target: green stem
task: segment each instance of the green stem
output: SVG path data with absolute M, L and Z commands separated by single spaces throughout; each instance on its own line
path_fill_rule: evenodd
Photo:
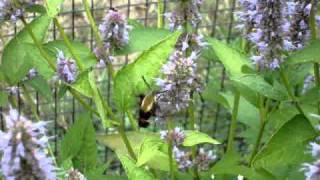
M 138 127 L 136 119 L 133 117 L 132 113 L 128 110 L 127 109 L 126 113 L 128 116 L 130 123 L 132 127 L 135 131 L 139 131 L 139 127 Z
M 28 103 L 31 107 L 31 110 L 38 122 L 39 120 L 40 122 L 40 118 L 38 114 L 36 109 L 36 105 L 33 101 L 31 96 L 29 92 L 24 84 L 21 84 L 21 87 L 24 92 L 24 94 Z
M 313 0 L 312 3 L 312 7 L 310 17 L 311 36 L 312 40 L 316 40 L 317 38 L 317 34 L 316 17 L 316 8 L 313 6 L 316 4 L 315 0 Z M 319 67 L 319 63 L 314 63 L 314 70 L 315 82 L 316 86 L 320 91 L 320 76 Z M 320 113 L 320 101 L 317 106 L 318 112 L 319 115 Z
M 76 54 L 75 50 L 72 45 L 69 39 L 65 33 L 63 28 L 59 22 L 57 18 L 54 18 L 53 20 L 57 27 L 61 36 L 63 37 L 64 41 L 67 46 L 68 49 L 72 56 L 75 60 L 80 71 L 83 71 L 84 69 L 82 62 L 78 55 Z
M 289 95 L 291 99 L 295 105 L 295 106 L 300 113 L 301 114 L 306 115 L 303 110 L 300 104 L 291 90 L 290 87 L 289 83 L 288 78 L 282 67 L 280 67 L 280 75 L 282 80 Z
M 86 14 L 89 21 L 90 25 L 92 29 L 96 39 L 99 46 L 102 47 L 103 45 L 103 41 L 100 35 L 98 28 L 94 19 L 91 13 L 89 5 L 88 0 L 84 0 L 81 2 L 83 2 Z
M 249 166 L 250 168 L 253 162 L 254 158 L 258 152 L 262 139 L 265 128 L 266 122 L 267 110 L 264 105 L 264 99 L 261 95 L 259 98 L 259 107 L 260 123 L 260 127 L 257 139 L 256 140 L 255 145 L 252 151 L 252 153 L 250 157 L 249 164 Z M 267 104 L 266 106 L 268 106 L 268 103 Z M 266 101 L 268 102 L 270 101 Z
M 195 121 L 194 105 L 193 101 L 190 101 L 188 110 L 189 116 L 189 125 L 190 130 L 195 130 L 196 120 Z M 193 175 L 195 180 L 199 180 L 200 178 L 198 171 L 198 169 L 196 165 L 193 168 Z M 192 146 L 192 159 L 195 159 L 196 157 L 197 150 L 197 146 Z
M 169 163 L 170 173 L 170 178 L 171 180 L 175 180 L 174 164 L 173 153 L 173 144 L 172 140 L 170 140 L 168 146 Z M 173 129 L 172 119 L 168 118 L 167 121 L 167 128 L 169 133 L 170 133 L 174 130 Z
M 234 147 L 234 139 L 236 131 L 237 120 L 239 107 L 240 97 L 240 93 L 237 89 L 234 96 L 234 100 L 232 113 L 232 117 L 230 125 L 228 138 L 227 149 L 227 153 L 231 152 L 232 151 Z
M 121 121 L 119 126 L 118 127 L 118 131 L 126 147 L 131 158 L 134 158 L 132 159 L 137 160 L 136 156 L 131 145 L 129 140 L 125 132 L 125 130 L 124 117 Z
M 163 0 L 158 0 L 158 13 L 157 11 L 158 15 L 157 24 L 158 28 L 163 28 L 164 26 L 164 21 L 163 17 L 164 11 L 164 5 Z
M 259 132 L 254 148 L 250 157 L 249 163 L 249 167 L 251 167 L 253 162 L 254 158 L 256 155 L 258 151 L 262 140 L 263 134 L 265 127 L 265 122 L 263 122 L 260 127 Z

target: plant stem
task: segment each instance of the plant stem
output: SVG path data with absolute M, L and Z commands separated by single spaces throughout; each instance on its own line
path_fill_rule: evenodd
M 120 125 L 118 127 L 118 131 L 126 147 L 131 158 L 132 158 L 136 161 L 137 159 L 132 147 L 128 138 L 126 134 L 125 135 L 125 131 L 124 116 L 120 122 Z
M 40 118 L 37 112 L 35 103 L 33 101 L 29 92 L 24 84 L 21 84 L 21 87 L 24 92 L 24 94 L 28 103 L 29 105 L 30 103 L 31 109 L 31 110 L 38 122 L 39 120 L 40 122 Z
M 291 99 L 295 105 L 297 109 L 302 115 L 306 115 L 303 110 L 300 104 L 291 90 L 290 87 L 287 75 L 286 74 L 282 68 L 281 66 L 280 69 L 280 75 L 282 80 L 289 95 Z
M 91 13 L 89 5 L 88 0 L 84 0 L 81 2 L 83 2 L 86 14 L 89 21 L 90 25 L 92 29 L 98 44 L 98 45 L 102 47 L 103 45 L 103 41 L 100 35 L 98 28 L 94 19 Z
M 163 0 L 158 0 L 158 9 L 157 14 L 158 12 L 157 17 L 158 17 L 157 21 L 157 24 L 158 28 L 163 28 L 164 26 L 164 21 L 163 17 L 164 11 L 164 5 Z
M 194 105 L 193 101 L 192 99 L 189 103 L 188 114 L 189 112 L 189 125 L 190 130 L 195 130 L 195 126 L 196 124 L 195 120 Z M 193 174 L 194 178 L 192 179 L 197 180 L 199 180 L 200 179 L 197 166 L 195 165 L 194 164 L 193 170 Z M 196 158 L 197 150 L 197 146 L 192 146 L 192 159 L 195 159 Z
M 260 123 L 260 127 L 257 139 L 251 155 L 250 158 L 249 162 L 249 166 L 250 168 L 253 162 L 254 158 L 256 155 L 259 149 L 262 139 L 265 128 L 266 123 L 266 119 L 268 108 L 268 100 L 265 109 L 264 103 L 264 99 L 261 95 L 259 98 L 259 107 Z
M 231 152 L 232 151 L 234 147 L 234 139 L 236 131 L 237 120 L 239 107 L 240 97 L 240 93 L 237 89 L 234 96 L 234 100 L 232 113 L 232 117 L 230 125 L 228 138 L 227 149 L 227 153 Z
M 59 31 L 61 36 L 63 37 L 64 41 L 67 46 L 68 49 L 72 56 L 75 60 L 78 66 L 80 71 L 83 71 L 84 69 L 82 62 L 78 55 L 76 54 L 75 50 L 72 45 L 69 39 L 65 33 L 63 28 L 59 22 L 57 18 L 55 18 L 53 19 Z
M 311 34 L 311 38 L 312 40 L 316 40 L 317 38 L 317 33 L 316 18 L 316 8 L 313 6 L 317 4 L 316 3 L 315 0 L 314 0 L 310 3 L 312 3 L 312 7 L 310 15 L 310 20 Z M 316 88 L 317 87 L 319 91 L 320 89 L 320 76 L 319 67 L 319 63 L 314 63 L 314 72 Z M 318 112 L 319 115 L 320 113 L 320 101 L 317 106 Z
M 171 180 L 175 180 L 175 176 L 173 160 L 173 144 L 172 140 L 170 140 L 168 146 L 169 163 L 170 173 L 170 178 Z M 167 120 L 167 128 L 169 133 L 171 133 L 173 130 L 173 125 L 172 120 L 173 119 L 169 118 Z

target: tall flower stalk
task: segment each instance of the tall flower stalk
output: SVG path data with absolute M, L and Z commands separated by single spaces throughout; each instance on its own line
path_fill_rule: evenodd
M 20 180 L 36 179 L 40 179 L 55 180 L 56 178 L 54 163 L 53 159 L 48 156 L 46 152 L 48 148 L 48 139 L 46 135 L 46 131 L 45 127 L 46 123 L 42 122 L 34 123 L 22 116 L 14 109 L 10 109 L 9 114 L 5 115 L 5 119 L 7 128 L 7 132 L 1 132 L 0 140 L 1 138 L 0 150 L 3 154 L 1 162 L 1 168 L 5 179 Z
M 162 72 L 163 76 L 157 79 L 156 83 L 160 88 L 161 93 L 157 94 L 157 103 L 159 108 L 155 114 L 162 119 L 168 119 L 166 118 L 184 110 L 188 109 L 191 130 L 194 130 L 195 124 L 195 119 L 193 101 L 193 93 L 201 91 L 201 86 L 199 82 L 199 78 L 197 76 L 197 60 L 201 53 L 202 49 L 206 47 L 203 36 L 196 33 L 193 33 L 200 23 L 202 18 L 200 14 L 199 7 L 202 1 L 194 0 L 186 1 L 178 0 L 174 9 L 173 12 L 165 14 L 169 21 L 169 28 L 171 31 L 178 30 L 182 30 L 184 33 L 179 39 L 173 52 L 168 61 L 162 68 Z M 194 167 L 194 178 L 199 179 L 197 166 L 191 163 L 191 159 L 196 157 L 196 147 L 192 147 L 192 157 L 188 157 L 189 152 L 186 154 L 177 147 L 172 139 L 169 139 L 169 156 L 175 156 L 175 160 L 180 161 L 180 169 L 189 168 L 189 165 Z M 175 132 L 172 127 L 168 125 L 172 129 L 168 129 L 169 134 Z M 174 172 L 171 170 L 171 178 L 174 178 Z M 167 120 L 167 124 L 172 124 L 171 119 Z M 172 162 L 173 158 L 170 158 L 170 165 Z M 190 25 L 193 29 L 192 30 L 188 28 Z

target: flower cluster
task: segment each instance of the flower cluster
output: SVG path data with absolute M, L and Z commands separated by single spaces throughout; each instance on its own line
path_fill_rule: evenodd
M 283 37 L 282 39 L 283 32 L 282 28 L 283 20 L 283 13 L 284 5 L 282 1 L 266 0 L 253 0 L 249 1 L 243 0 L 242 4 L 245 8 L 250 10 L 244 13 L 242 17 L 248 21 L 246 24 L 249 25 L 250 31 L 249 35 L 247 37 L 248 40 L 254 44 L 257 49 L 258 54 L 253 56 L 252 55 L 252 59 L 259 69 L 269 69 L 273 70 L 279 68 L 282 58 L 281 53 L 283 49 Z
M 312 3 L 311 0 L 293 0 L 295 1 L 291 1 L 287 2 L 287 15 L 289 20 L 288 20 L 284 26 L 283 26 L 286 37 L 284 40 L 284 46 L 285 50 L 291 51 L 296 50 L 303 48 L 305 42 L 309 39 L 310 35 L 309 19 L 312 7 Z
M 201 90 L 200 86 L 196 72 L 197 68 L 196 62 L 202 50 L 207 44 L 203 41 L 203 36 L 192 34 L 186 34 L 182 36 L 176 46 L 176 49 L 170 57 L 168 62 L 162 67 L 163 78 L 157 78 L 156 83 L 160 88 L 160 93 L 157 94 L 157 101 L 158 107 L 157 114 L 160 118 L 180 111 L 188 107 L 188 105 L 191 99 L 191 93 L 195 91 L 199 91 Z
M 39 179 L 54 180 L 56 179 L 55 168 L 53 164 L 53 160 L 47 156 L 46 149 L 47 149 L 48 139 L 45 135 L 45 123 L 43 122 L 34 123 L 24 117 L 20 116 L 16 110 L 11 109 L 8 115 L 5 115 L 5 119 L 7 128 L 7 132 L 0 132 L 0 151 L 2 152 L 1 167 L 5 179 L 19 180 L 28 179 Z
M 183 25 L 190 23 L 195 29 L 201 21 L 202 17 L 199 11 L 199 6 L 201 5 L 203 1 L 201 0 L 190 0 L 186 1 L 178 0 L 179 1 L 173 12 L 164 14 L 167 19 L 168 17 L 169 23 L 169 27 L 171 31 L 175 30 L 176 29 L 182 29 Z
M 165 140 L 167 143 L 172 142 L 173 148 L 173 155 L 178 166 L 179 170 L 184 171 L 191 167 L 196 166 L 200 171 L 204 171 L 209 169 L 209 168 L 212 163 L 216 158 L 213 154 L 213 151 L 206 151 L 202 148 L 200 148 L 198 153 L 194 160 L 193 158 L 192 160 L 192 153 L 189 151 L 182 150 L 181 144 L 182 145 L 186 137 L 185 132 L 180 128 L 177 127 L 173 129 L 175 130 L 169 131 L 161 131 L 160 134 L 161 139 Z
M 190 152 L 186 152 L 181 150 L 176 147 L 173 148 L 173 153 L 176 161 L 178 165 L 179 170 L 184 171 L 193 166 L 192 158 L 192 154 Z
M 34 68 L 32 68 L 32 70 L 31 68 L 26 76 L 26 79 L 29 80 L 30 80 L 37 76 L 38 75 L 38 71 Z
M 206 149 L 200 148 L 197 156 L 195 160 L 195 164 L 197 165 L 198 169 L 203 171 L 208 170 L 211 164 L 216 158 L 216 156 L 214 155 L 212 150 L 206 151 L 204 150 Z
M 182 144 L 185 138 L 185 134 L 183 130 L 181 128 L 177 127 L 175 128 L 174 129 L 174 130 L 169 132 L 168 130 L 162 131 L 161 130 L 160 135 L 161 139 L 166 140 L 168 142 L 173 142 L 174 147 L 175 146 L 178 146 Z
M 68 83 L 72 83 L 75 82 L 78 73 L 76 63 L 73 59 L 67 59 L 62 51 L 59 50 L 57 56 L 57 73 L 59 78 L 64 81 Z
M 101 62 L 102 61 L 103 61 L 111 63 L 113 59 L 112 55 L 112 51 L 116 48 L 121 48 L 128 44 L 129 40 L 129 31 L 131 28 L 127 23 L 127 22 L 124 16 L 119 12 L 113 9 L 110 9 L 107 14 L 104 18 L 102 24 L 99 25 L 99 29 L 102 36 L 104 42 L 104 46 L 95 48 L 94 52 Z
M 35 0 L 16 0 L 16 2 L 15 2 L 12 0 L 0 0 L 0 10 L 1 8 L 0 15 L 0 20 L 10 20 L 15 22 L 18 18 L 22 16 L 25 8 L 29 6 L 34 4 L 37 1 Z
M 310 145 L 310 153 L 315 160 L 313 163 L 304 163 L 303 166 L 302 170 L 305 172 L 306 180 L 312 180 L 319 179 L 320 177 L 320 144 L 317 142 L 311 142 Z
M 246 37 L 254 46 L 257 50 L 257 54 L 253 55 L 251 59 L 257 65 L 258 69 L 269 69 L 273 70 L 279 68 L 283 60 L 281 53 L 283 50 L 290 51 L 301 49 L 304 45 L 310 34 L 309 25 L 308 26 L 312 5 L 310 0 L 291 0 L 286 2 L 281 0 L 276 1 L 274 0 L 240 0 L 240 3 L 243 8 L 243 11 L 237 13 L 242 23 L 241 27 L 245 29 Z
M 313 75 L 308 75 L 304 80 L 303 89 L 302 87 L 302 91 L 303 95 L 305 93 L 312 88 L 313 84 L 314 84 L 315 78 Z

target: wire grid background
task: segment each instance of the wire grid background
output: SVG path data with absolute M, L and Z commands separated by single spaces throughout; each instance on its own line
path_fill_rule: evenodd
M 66 127 L 74 122 L 84 110 L 81 105 L 68 94 L 59 100 L 58 95 L 58 88 L 52 85 L 52 100 L 49 101 L 39 95 L 39 93 L 31 90 L 37 111 L 41 119 L 52 121 L 50 129 L 50 134 L 53 138 L 54 153 L 58 156 L 59 142 L 66 131 Z M 220 39 L 224 39 L 228 42 L 232 39 L 236 38 L 239 33 L 235 27 L 236 23 L 233 13 L 237 8 L 236 0 L 205 0 L 200 10 L 203 17 L 202 22 L 198 30 L 205 35 L 215 37 Z M 156 27 L 157 21 L 157 0 L 89 0 L 92 14 L 99 25 L 107 10 L 112 6 L 124 14 L 130 19 L 134 19 L 141 23 L 146 27 Z M 59 19 L 69 37 L 74 40 L 79 40 L 86 43 L 92 50 L 95 45 L 94 35 L 91 28 L 87 20 L 81 0 L 66 0 L 59 15 Z M 219 139 L 226 139 L 230 118 L 225 109 L 218 104 L 206 100 L 198 103 L 197 111 L 197 120 L 199 129 Z M 223 67 L 213 59 L 202 60 L 199 68 L 206 85 L 213 81 L 223 91 L 225 87 L 227 78 Z M 97 79 L 101 88 L 106 101 L 111 102 L 112 92 L 112 86 L 107 74 L 104 70 L 96 69 L 97 73 L 101 73 Z M 7 42 L 21 29 L 22 25 L 18 22 L 16 25 L 9 24 L 1 25 L 1 32 L 2 40 L 0 46 L 2 52 L 5 43 Z M 10 97 L 16 102 L 18 110 L 29 117 L 32 117 L 29 104 L 24 103 L 24 95 L 19 86 L 15 92 L 10 94 Z M 101 158 L 101 162 L 114 162 L 110 168 L 121 172 L 120 163 L 114 160 L 114 156 L 105 148 L 101 146 L 99 150 Z M 54 23 L 50 28 L 47 41 L 61 39 Z M 131 62 L 134 56 L 118 57 L 115 66 L 119 68 Z M 169 12 L 174 5 L 175 1 L 164 1 L 165 7 L 165 12 Z M 4 129 L 4 120 L 0 115 L 1 129 Z M 8 107 L 0 107 L 0 112 L 6 112 Z M 27 20 L 31 20 L 36 16 L 30 13 Z M 2 89 L 7 88 L 5 84 L 0 85 Z M 187 119 L 185 116 L 180 119 Z M 166 24 L 168 20 L 164 19 Z M 100 127 L 96 126 L 97 130 Z

